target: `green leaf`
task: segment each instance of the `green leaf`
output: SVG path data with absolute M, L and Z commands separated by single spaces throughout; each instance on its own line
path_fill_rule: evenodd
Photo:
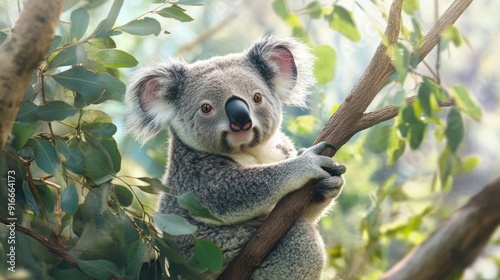
M 98 62 L 109 68 L 128 68 L 136 66 L 138 62 L 134 57 L 126 52 L 121 50 L 111 49 L 105 49 L 97 52 L 94 55 Z
M 156 36 L 160 35 L 161 30 L 161 26 L 159 22 L 155 19 L 153 18 L 146 17 L 143 19 L 135 20 L 130 22 L 119 28 L 122 31 L 130 34 L 142 36 L 153 34 Z
M 52 101 L 38 107 L 37 111 L 37 115 L 40 120 L 51 122 L 57 120 L 63 120 L 70 116 L 75 115 L 78 111 L 78 109 L 65 102 L 56 100 L 58 101 Z
M 394 65 L 396 69 L 396 71 L 398 75 L 398 79 L 401 84 L 403 84 L 406 78 L 408 72 L 409 66 L 410 53 L 403 45 L 399 44 L 398 44 L 393 47 L 394 61 Z
M 123 206 L 127 207 L 131 205 L 134 197 L 131 191 L 127 188 L 123 186 L 119 185 L 115 185 L 114 184 L 113 189 L 117 197 L 119 203 Z
M 221 251 L 219 247 L 215 244 L 209 241 L 198 239 L 196 238 L 194 248 L 194 257 L 197 262 L 211 271 L 217 271 L 221 270 L 223 262 L 223 256 Z
M 17 151 L 22 149 L 27 142 L 29 138 L 33 136 L 38 129 L 38 125 L 35 123 L 29 123 L 15 122 L 14 124 L 11 132 L 12 136 L 12 141 L 10 145 Z
M 414 150 L 418 149 L 422 143 L 424 139 L 425 138 L 427 125 L 424 123 L 420 121 L 415 121 L 417 122 L 412 123 L 409 128 L 409 146 Z
M 83 131 L 95 137 L 109 137 L 113 136 L 116 132 L 117 131 L 117 127 L 112 123 L 107 123 L 94 122 L 90 123 L 84 123 L 81 127 Z
M 455 47 L 460 47 L 462 44 L 462 37 L 460 34 L 459 30 L 454 26 L 449 26 L 444 32 L 442 36 L 443 39 L 449 42 L 452 42 Z
M 450 91 L 452 95 L 457 106 L 464 112 L 476 121 L 480 121 L 482 117 L 482 113 L 481 108 L 477 105 L 477 101 L 475 99 L 465 87 L 458 85 L 453 87 L 452 87 Z
M 290 14 L 287 3 L 285 0 L 274 0 L 272 4 L 273 9 L 277 15 L 283 19 L 287 19 L 288 18 Z
M 181 235 L 192 234 L 197 231 L 198 227 L 191 224 L 185 219 L 183 217 L 173 214 L 169 214 L 159 213 L 154 216 L 154 221 L 157 226 L 163 231 L 171 235 Z
M 48 69 L 52 69 L 58 67 L 72 65 L 85 62 L 87 59 L 87 55 L 84 46 L 81 44 L 75 44 L 77 45 L 72 45 L 64 48 L 59 51 L 54 57 L 49 59 L 48 64 Z
M 88 27 L 90 19 L 90 16 L 87 10 L 83 8 L 78 8 L 71 13 L 70 20 L 71 24 L 70 25 L 70 34 L 71 38 L 77 41 L 81 39 L 84 35 Z
M 193 20 L 190 16 L 183 12 L 186 11 L 180 7 L 176 5 L 173 5 L 173 6 L 165 8 L 157 12 L 156 13 L 161 16 L 167 18 L 171 18 L 177 20 L 181 22 L 189 22 Z
M 120 272 L 116 265 L 111 262 L 107 260 L 77 260 L 79 267 L 84 273 L 93 278 L 100 280 L 104 280 L 109 279 L 113 277 L 122 278 L 124 274 Z
M 419 10 L 419 1 L 417 0 L 404 0 L 403 3 L 403 11 L 408 14 L 411 15 L 412 15 L 417 11 Z
M 210 210 L 202 205 L 192 193 L 185 193 L 177 197 L 177 203 L 183 208 L 189 211 L 192 215 L 197 217 L 206 218 L 220 222 L 222 222 L 222 220 L 218 219 Z
M 123 4 L 124 0 L 114 0 L 114 1 L 106 18 L 102 21 L 99 24 L 94 32 L 95 33 L 95 37 L 99 38 L 100 37 L 104 37 L 108 36 L 111 30 L 115 23 L 120 11 Z
M 26 202 L 32 208 L 35 215 L 39 217 L 41 216 L 41 212 L 39 208 L 38 204 L 35 199 L 32 193 L 27 181 L 23 181 L 22 183 L 22 187 Z
M 52 76 L 56 81 L 67 89 L 74 91 L 80 94 L 88 104 L 92 103 L 97 104 L 110 99 L 115 100 L 121 100 L 122 97 L 125 91 L 125 86 L 121 81 L 106 73 L 96 73 L 81 66 L 77 66 Z
M 333 11 L 331 15 L 327 16 L 327 20 L 329 20 L 330 24 L 330 28 L 337 31 L 349 39 L 354 42 L 358 42 L 361 38 L 360 33 L 356 26 L 352 13 L 343 7 L 335 4 Z
M 54 210 L 55 200 L 53 194 L 51 190 L 48 186 L 43 183 L 36 182 L 35 185 L 36 189 L 47 212 L 48 213 L 52 213 Z
M 80 152 L 76 146 L 77 141 L 72 141 L 69 147 L 66 142 L 62 138 L 57 138 L 56 143 L 58 152 L 64 156 L 63 162 L 65 163 L 67 168 L 71 171 L 77 174 L 84 174 L 83 162 L 83 158 Z
M 337 58 L 336 53 L 334 49 L 327 45 L 321 45 L 314 48 L 313 52 L 316 58 L 314 66 L 314 75 L 317 80 L 318 84 L 325 84 L 331 81 L 334 77 L 336 68 Z
M 321 5 L 319 1 L 312 1 L 306 6 L 306 10 L 308 14 L 311 18 L 318 19 L 321 17 L 322 13 L 322 9 Z
M 113 171 L 113 173 L 117 173 L 121 167 L 121 156 L 118 150 L 116 142 L 113 138 L 94 138 L 88 135 L 85 137 L 89 144 L 90 144 L 100 151 L 101 155 L 106 159 L 110 171 Z
M 136 186 L 138 187 L 142 190 L 149 193 L 156 194 L 160 193 L 161 192 L 169 192 L 169 190 L 158 178 L 154 178 L 143 177 L 139 178 L 136 178 L 150 185 L 146 186 Z
M 447 116 L 447 124 L 446 128 L 445 133 L 447 140 L 448 147 L 450 148 L 451 152 L 456 152 L 459 145 L 462 141 L 464 137 L 464 124 L 461 116 L 459 112 L 456 108 L 451 108 Z
M 106 155 L 103 155 L 102 151 L 91 145 L 78 139 L 74 139 L 69 147 L 77 150 L 82 157 L 83 161 L 82 168 L 83 166 L 83 172 L 79 174 L 93 179 L 101 178 L 110 173 L 110 167 Z
M 49 49 L 46 54 L 51 54 L 55 49 L 59 47 L 62 41 L 62 37 L 58 35 L 55 35 L 52 41 L 52 43 Z
M 439 172 L 440 182 L 443 189 L 448 190 L 451 186 L 451 179 L 452 171 L 454 167 L 454 154 L 450 152 L 449 148 L 447 146 L 442 152 L 439 158 Z
M 76 211 L 78 207 L 78 195 L 77 190 L 75 185 L 72 181 L 64 190 L 61 197 L 61 209 L 65 212 L 70 214 L 74 214 Z
M 31 147 L 35 153 L 36 157 L 36 163 L 39 168 L 45 172 L 49 174 L 53 174 L 56 169 L 58 165 L 58 159 L 56 151 L 53 145 L 45 139 L 36 138 L 28 140 L 27 145 Z
M 320 120 L 317 118 L 311 115 L 302 115 L 288 121 L 287 126 L 290 131 L 295 134 L 304 135 L 310 134 L 313 131 L 319 128 L 319 124 Z
M 33 122 L 38 120 L 37 112 L 38 106 L 33 103 L 34 102 L 28 101 L 25 101 L 21 102 L 20 107 L 18 111 L 18 116 L 17 114 L 16 120 L 22 122 Z
M 389 141 L 391 134 L 393 130 L 391 126 L 383 125 L 378 125 L 369 130 L 367 140 L 368 147 L 372 152 L 377 153 L 381 153 L 386 152 L 389 146 Z
M 461 161 L 460 172 L 463 173 L 467 173 L 473 170 L 479 165 L 480 161 L 479 157 L 477 156 L 468 156 Z
M 81 123 L 84 125 L 88 125 L 86 124 L 92 125 L 92 123 L 113 123 L 112 117 L 102 111 L 98 110 L 83 110 L 83 115 L 81 118 Z

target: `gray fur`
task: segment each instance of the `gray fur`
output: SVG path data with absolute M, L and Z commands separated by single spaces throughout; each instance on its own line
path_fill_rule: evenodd
M 304 105 L 309 88 L 314 82 L 312 74 L 312 58 L 307 47 L 292 39 L 284 39 L 268 36 L 257 42 L 247 52 L 228 55 L 190 64 L 172 61 L 143 68 L 136 73 L 127 92 L 129 130 L 144 141 L 165 127 L 170 131 L 170 145 L 167 171 L 163 181 L 171 190 L 171 194 L 161 196 L 158 212 L 179 214 L 199 227 L 197 237 L 215 242 L 223 250 L 225 266 L 235 257 L 266 216 L 283 196 L 297 189 L 310 180 L 319 179 L 322 186 L 318 191 L 313 202 L 253 275 L 252 279 L 320 279 L 325 259 L 322 240 L 316 228 L 316 222 L 334 198 L 338 196 L 344 180 L 339 176 L 332 176 L 326 171 L 336 166 L 332 159 L 319 154 L 328 145 L 323 143 L 304 150 L 299 156 L 289 138 L 280 132 L 283 104 Z M 227 101 L 235 97 L 240 98 L 248 105 L 253 126 L 250 131 L 232 132 L 224 108 Z M 176 203 L 175 197 L 186 192 L 192 192 L 221 222 L 193 217 Z M 188 258 L 192 256 L 193 236 L 181 236 L 175 238 L 183 254 Z M 208 113 L 201 111 L 202 104 L 209 104 L 212 110 Z M 254 102 L 254 95 L 258 91 L 262 96 L 262 102 Z M 204 275 L 208 280 L 218 277 L 216 273 Z

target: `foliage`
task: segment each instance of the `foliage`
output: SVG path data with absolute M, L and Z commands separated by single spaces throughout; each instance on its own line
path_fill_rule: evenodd
M 183 259 L 169 236 L 183 234 L 195 235 L 197 228 L 179 216 L 170 214 L 154 214 L 154 207 L 140 199 L 149 194 L 159 195 L 160 191 L 168 191 L 157 179 L 145 178 L 135 179 L 116 175 L 121 169 L 122 159 L 114 136 L 118 130 L 112 119 L 98 104 L 122 100 L 126 86 L 120 79 L 120 69 L 134 67 L 139 63 L 133 55 L 119 49 L 114 38 L 124 33 L 136 36 L 159 35 L 162 30 L 160 22 L 162 17 L 185 22 L 193 20 L 184 10 L 182 5 L 197 5 L 202 1 L 181 1 L 158 4 L 150 11 L 120 26 L 114 26 L 124 0 L 114 0 L 107 15 L 94 29 L 90 29 L 92 7 L 65 7 L 71 11 L 70 22 L 61 24 L 60 29 L 44 59 L 33 74 L 32 82 L 26 90 L 8 146 L 1 158 L 1 173 L 13 172 L 15 178 L 17 210 L 17 223 L 31 231 L 42 235 L 48 243 L 52 242 L 64 247 L 77 262 L 78 268 L 70 266 L 53 255 L 33 239 L 18 231 L 17 270 L 24 268 L 34 273 L 55 279 L 81 279 L 138 278 L 149 279 L 173 277 L 179 274 L 196 278 L 196 272 L 207 270 L 220 270 L 222 265 L 221 252 L 212 242 L 196 239 L 194 259 L 189 262 Z M 186 207 L 197 207 L 198 215 L 212 215 L 189 197 L 185 202 Z M 0 247 L 2 257 L 6 255 L 6 247 Z M 22 250 L 26 245 L 38 250 Z M 2 206 L 7 196 L 2 193 Z M 154 13 L 158 18 L 144 16 Z M 0 215 L 7 218 L 3 208 Z M 0 39 L 6 38 L 4 32 Z
M 25 93 L 8 146 L 1 156 L 0 173 L 15 172 L 17 223 L 66 249 L 77 262 L 79 269 L 69 265 L 30 237 L 17 231 L 18 265 L 36 274 L 59 279 L 84 279 L 135 278 L 148 279 L 185 277 L 196 279 L 199 272 L 221 270 L 222 256 L 219 248 L 209 241 L 196 239 L 196 228 L 180 216 L 169 214 L 155 214 L 154 205 L 148 198 L 169 190 L 156 178 L 137 178 L 116 175 L 122 168 L 122 156 L 116 142 L 117 126 L 101 105 L 122 100 L 126 85 L 121 81 L 123 69 L 138 65 L 137 59 L 117 46 L 119 36 L 157 36 L 170 33 L 162 27 L 162 17 L 185 23 L 194 19 L 186 13 L 185 6 L 202 4 L 203 1 L 189 0 L 167 1 L 120 26 L 115 25 L 124 1 L 114 0 L 106 16 L 94 29 L 89 28 L 93 19 L 92 6 L 71 7 L 76 1 L 68 1 L 67 9 L 71 14 L 69 23 L 61 22 L 60 31 L 32 79 Z M 476 156 L 460 157 L 460 148 L 464 137 L 467 117 L 479 122 L 482 116 L 478 103 L 467 89 L 461 85 L 445 86 L 440 82 L 438 70 L 430 76 L 421 75 L 410 53 L 418 49 L 423 39 L 418 14 L 420 7 L 418 0 L 404 1 L 405 21 L 399 43 L 389 46 L 396 72 L 387 85 L 388 93 L 385 102 L 398 105 L 400 109 L 395 120 L 375 126 L 361 136 L 355 144 L 344 147 L 337 155 L 336 160 L 346 163 L 349 170 L 364 170 L 379 187 L 366 205 L 366 213 L 356 231 L 361 233 L 364 243 L 354 248 L 341 242 L 329 245 L 330 267 L 347 278 L 375 279 L 390 264 L 423 240 L 422 231 L 429 222 L 428 217 L 437 211 L 431 202 L 412 204 L 414 211 L 409 214 L 402 210 L 409 206 L 409 184 L 397 174 L 396 168 L 414 152 L 420 152 L 433 159 L 435 166 L 430 182 L 418 183 L 434 185 L 428 196 L 448 191 L 456 175 L 471 171 L 479 164 Z M 325 87 L 334 79 L 339 69 L 337 62 L 339 50 L 328 44 L 317 44 L 303 22 L 308 21 L 324 22 L 333 33 L 354 44 L 363 39 L 353 9 L 339 4 L 325 5 L 318 1 L 309 1 L 303 8 L 291 10 L 287 0 L 276 0 L 271 3 L 274 11 L 290 28 L 292 34 L 309 43 L 317 58 L 314 72 L 320 88 Z M 317 134 L 325 117 L 311 112 L 297 117 L 288 118 L 285 127 L 301 143 L 309 143 Z M 193 215 L 211 219 L 217 219 L 188 192 L 178 197 L 178 203 Z M 194 259 L 184 261 L 171 236 L 190 234 L 195 238 Z M 442 36 L 441 51 L 452 46 L 460 46 L 465 40 L 456 27 L 452 27 Z M 342 211 L 362 199 L 346 190 L 336 206 Z M 456 106 L 450 109 L 441 109 L 440 102 L 454 100 Z M 379 175 L 376 165 L 389 166 L 387 174 Z M 377 154 L 378 159 L 360 160 L 361 154 Z M 325 218 L 322 223 L 324 229 L 331 227 L 333 218 Z M 6 191 L 3 187 L 0 191 L 1 205 L 5 205 Z M 430 148 L 426 144 L 430 138 L 438 140 L 438 144 Z M 0 248 L 0 261 L 7 254 L 5 246 Z M 415 95 L 413 102 L 406 102 L 405 97 Z M 0 32 L 0 43 L 7 35 Z M 362 178 L 357 178 L 356 185 L 362 185 Z M 3 207 L 0 216 L 8 217 Z M 380 6 L 380 12 L 385 15 L 386 11 Z M 1 227 L 0 236 L 6 236 Z

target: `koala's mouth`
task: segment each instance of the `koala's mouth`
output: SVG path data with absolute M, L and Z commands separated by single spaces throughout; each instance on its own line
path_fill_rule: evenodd
M 223 132 L 221 139 L 221 147 L 225 153 L 231 153 L 243 150 L 246 148 L 250 148 L 254 147 L 260 143 L 260 134 L 259 130 L 255 127 L 248 131 L 243 131 L 235 132 L 227 131 Z

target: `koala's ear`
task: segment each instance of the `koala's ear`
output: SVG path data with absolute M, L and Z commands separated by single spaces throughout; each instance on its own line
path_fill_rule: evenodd
M 247 57 L 251 64 L 256 68 L 259 73 L 273 88 L 277 93 L 283 102 L 290 105 L 305 106 L 306 97 L 309 93 L 309 89 L 315 82 L 313 74 L 313 66 L 314 58 L 307 46 L 292 38 L 278 38 L 274 35 L 270 35 L 256 42 L 247 52 Z
M 167 127 L 174 113 L 173 103 L 178 97 L 183 88 L 186 77 L 187 67 L 183 62 L 172 62 L 158 64 L 140 69 L 134 74 L 125 96 L 128 107 L 127 116 L 127 130 L 143 142 L 155 135 L 162 129 Z

